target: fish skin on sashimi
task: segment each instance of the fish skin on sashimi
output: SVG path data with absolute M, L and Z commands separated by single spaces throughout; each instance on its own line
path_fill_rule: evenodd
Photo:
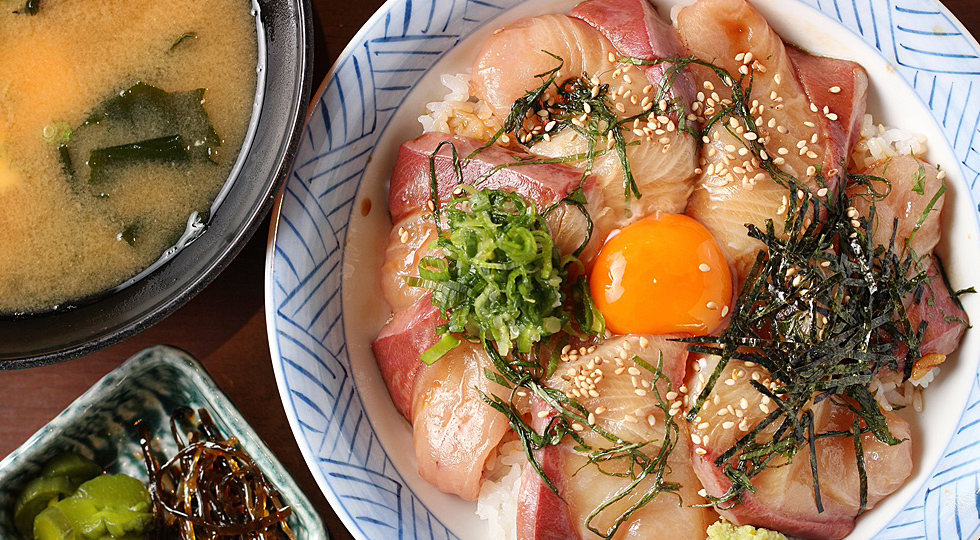
M 435 327 L 446 322 L 431 301 L 431 293 L 427 293 L 410 306 L 395 312 L 393 316 L 382 328 L 378 336 L 372 343 L 372 350 L 392 400 L 398 412 L 411 421 L 412 398 L 418 373 L 424 364 L 420 359 L 420 355 L 440 339 Z
M 920 352 L 922 356 L 933 354 L 950 355 L 957 349 L 969 325 L 969 317 L 950 289 L 941 272 L 941 264 L 933 255 L 927 263 L 926 273 L 931 279 L 924 287 L 921 295 L 911 293 L 903 299 L 910 323 L 913 329 L 918 329 L 923 320 L 928 323 L 920 343 Z
M 473 94 L 486 102 L 500 121 L 509 114 L 513 103 L 528 91 L 540 87 L 542 80 L 534 76 L 556 67 L 558 61 L 543 50 L 561 57 L 564 61 L 559 81 L 586 74 L 602 85 L 609 85 L 609 93 L 622 92 L 613 98 L 620 119 L 644 114 L 644 97 L 655 98 L 658 81 L 649 81 L 645 71 L 631 64 L 612 62 L 608 58 L 623 56 L 603 34 L 582 20 L 564 15 L 552 14 L 518 20 L 502 28 L 485 42 L 474 64 L 472 82 Z M 654 212 L 681 213 L 685 207 L 692 188 L 693 173 L 697 159 L 697 146 L 693 136 L 681 131 L 676 120 L 669 120 L 666 128 L 648 133 L 628 124 L 621 132 L 626 145 L 626 152 L 641 198 L 630 195 L 627 203 L 625 176 L 618 152 L 612 151 L 598 155 L 590 170 L 600 187 L 605 203 L 597 206 L 591 218 L 605 230 L 614 229 Z M 551 158 L 560 158 L 587 153 L 589 144 L 587 138 L 570 129 L 551 133 L 549 141 L 539 141 L 528 148 L 528 152 Z M 644 17 L 632 0 L 610 2 L 636 11 L 636 17 Z M 588 166 L 586 159 L 568 163 L 582 169 Z M 598 150 L 606 150 L 607 139 L 603 137 L 597 141 Z M 670 26 L 662 25 L 664 30 L 674 34 Z M 522 62 L 513 62 L 514 56 L 521 56 Z
M 832 59 L 810 57 L 796 69 L 790 50 L 770 27 L 764 17 L 745 0 L 701 0 L 679 11 L 677 22 L 682 41 L 691 53 L 714 63 L 736 75 L 743 63 L 734 57 L 750 51 L 754 56 L 752 101 L 758 100 L 761 108 L 758 134 L 771 158 L 786 160 L 779 167 L 803 182 L 815 193 L 822 187 L 808 173 L 823 169 L 827 161 L 850 155 L 852 131 L 845 129 L 827 131 L 830 123 L 852 126 L 863 117 L 865 96 L 860 83 L 863 73 L 859 66 Z M 783 226 L 778 210 L 788 202 L 789 190 L 770 178 L 750 152 L 743 156 L 745 143 L 725 128 L 716 124 L 702 153 L 701 171 L 686 211 L 710 230 L 735 268 L 739 279 L 744 279 L 762 245 L 758 240 L 748 237 L 744 224 L 751 223 L 764 230 L 766 219 L 773 219 L 779 232 Z M 808 79 L 821 67 L 846 71 L 854 81 L 853 85 L 842 84 L 839 94 L 814 92 L 821 100 L 834 95 L 834 103 L 849 104 L 848 110 L 828 111 L 839 116 L 833 122 L 820 109 L 813 111 L 805 87 L 815 88 L 821 83 Z M 714 73 L 704 68 L 693 67 L 694 74 L 715 90 L 702 89 L 706 98 L 726 88 Z M 833 191 L 837 177 L 829 176 L 828 191 Z M 811 82 L 800 83 L 797 73 Z M 741 174 L 735 167 L 748 171 Z
M 818 512 L 814 499 L 808 447 L 801 448 L 791 463 L 775 462 L 779 467 L 766 469 L 752 479 L 756 492 L 745 491 L 741 502 L 729 508 L 722 506 L 718 512 L 732 522 L 777 530 L 793 537 L 817 540 L 839 540 L 853 529 L 860 507 L 859 477 L 852 436 L 822 438 L 817 442 L 818 474 L 824 511 Z M 747 382 L 756 377 L 765 384 L 770 376 L 763 367 L 732 360 L 726 368 L 691 428 L 697 437 L 693 457 L 694 469 L 709 495 L 718 497 L 726 493 L 731 484 L 722 467 L 714 463 L 716 459 L 768 415 L 767 409 L 776 407 Z M 861 435 L 868 482 L 868 509 L 902 486 L 912 471 L 911 440 L 892 446 L 881 442 L 870 432 Z M 855 416 L 848 407 L 834 403 L 834 399 L 826 399 L 813 406 L 817 433 L 850 430 Z M 703 389 L 702 377 L 713 372 L 718 361 L 717 357 L 709 357 L 689 379 L 692 400 Z M 908 422 L 890 411 L 884 413 L 891 433 L 898 439 L 909 439 L 911 432 Z M 768 427 L 757 437 L 761 442 L 777 428 L 775 424 Z M 734 384 L 727 384 L 736 369 L 741 371 Z
M 535 459 L 558 491 L 556 494 L 529 461 L 523 465 L 520 483 L 517 520 L 517 540 L 580 540 L 579 532 L 572 519 L 566 501 L 557 494 L 565 492 L 567 480 L 564 474 L 564 452 L 559 446 L 549 445 L 534 451 Z M 535 395 L 531 400 L 531 427 L 539 433 L 543 433 L 556 413 L 543 399 Z
M 424 207 L 431 199 L 430 157 L 439 145 L 446 142 L 435 156 L 436 182 L 439 202 L 445 201 L 451 198 L 460 181 L 453 164 L 452 147 L 455 147 L 459 159 L 463 160 L 474 151 L 485 145 L 485 141 L 464 137 L 456 137 L 437 132 L 429 132 L 400 146 L 391 179 L 389 193 L 389 212 L 395 222 L 414 209 Z M 504 167 L 486 177 L 474 187 L 482 188 L 503 189 L 515 192 L 536 203 L 539 211 L 563 198 L 579 186 L 583 178 L 581 171 L 561 164 L 532 164 L 515 167 Z M 506 149 L 498 145 L 490 145 L 467 162 L 462 170 L 462 181 L 472 185 L 485 174 L 498 166 L 517 163 L 533 156 Z M 589 182 L 586 178 L 585 189 Z
M 866 110 L 869 79 L 866 71 L 861 65 L 851 61 L 813 55 L 793 47 L 787 47 L 796 74 L 810 102 L 814 104 L 820 112 L 818 119 L 822 140 L 827 141 L 822 170 L 830 185 L 835 186 L 842 180 L 850 159 L 850 153 L 859 138 L 861 126 Z M 835 121 L 831 115 L 837 115 Z

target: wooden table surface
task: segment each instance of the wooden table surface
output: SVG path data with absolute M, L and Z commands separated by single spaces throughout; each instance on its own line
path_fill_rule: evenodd
M 21 444 L 99 379 L 136 352 L 153 345 L 165 343 L 181 347 L 200 359 L 259 434 L 269 445 L 304 490 L 336 539 L 345 540 L 351 538 L 324 498 L 307 467 L 292 435 L 275 384 L 267 340 L 263 307 L 263 277 L 269 218 L 234 261 L 210 286 L 164 321 L 113 347 L 65 363 L 20 371 L 0 372 L 0 456 L 5 456 Z M 314 91 L 334 60 L 361 26 L 383 2 L 379 0 L 352 2 L 341 0 L 312 0 L 314 5 L 315 53 Z M 980 0 L 944 0 L 945 4 L 975 36 L 980 36 Z

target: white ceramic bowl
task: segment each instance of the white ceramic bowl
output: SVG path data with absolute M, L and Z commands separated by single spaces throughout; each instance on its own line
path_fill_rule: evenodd
M 266 299 L 271 350 L 279 387 L 295 436 L 320 487 L 357 539 L 488 538 L 485 525 L 475 516 L 474 505 L 439 492 L 417 477 L 410 426 L 394 411 L 369 346 L 388 314 L 377 282 L 390 223 L 386 209 L 388 176 L 399 144 L 421 133 L 416 119 L 429 101 L 439 101 L 444 94 L 437 75 L 465 71 L 483 39 L 494 29 L 521 16 L 570 9 L 574 1 L 508 0 L 390 0 L 361 30 L 336 62 L 317 98 L 292 175 L 279 202 L 269 252 Z M 815 53 L 857 60 L 868 69 L 872 82 L 868 109 L 878 122 L 925 134 L 929 141 L 929 159 L 948 171 L 949 194 L 942 250 L 954 288 L 979 285 L 980 239 L 977 227 L 980 166 L 980 46 L 936 0 L 756 0 L 755 4 L 785 38 Z M 974 538 L 980 526 L 980 394 L 977 379 L 980 337 L 971 330 L 957 355 L 926 394 L 926 410 L 915 423 L 915 470 L 905 486 L 861 518 L 849 539 Z M 974 321 L 980 321 L 980 298 L 968 297 L 964 303 Z M 656 0 L 663 16 L 682 0 Z

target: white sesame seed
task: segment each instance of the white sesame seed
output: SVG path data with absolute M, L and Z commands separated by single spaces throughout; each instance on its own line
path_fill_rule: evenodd
M 691 439 L 694 444 L 701 444 L 702 438 L 697 434 L 693 434 L 692 432 L 691 437 Z
M 707 454 L 707 450 L 701 447 L 699 447 L 695 449 L 695 453 L 699 455 L 703 455 Z M 706 497 L 707 496 L 706 491 L 702 496 L 702 497 Z M 704 491 L 703 489 L 700 491 Z
M 709 265 L 705 263 L 701 263 L 699 266 L 699 270 L 703 272 L 708 272 L 712 269 Z

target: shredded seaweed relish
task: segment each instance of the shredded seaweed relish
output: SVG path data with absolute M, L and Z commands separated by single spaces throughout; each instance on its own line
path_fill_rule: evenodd
M 141 450 L 149 478 L 149 488 L 153 509 L 153 526 L 146 538 L 152 540 L 191 540 L 201 538 L 246 538 L 258 540 L 295 540 L 296 536 L 287 522 L 293 510 L 282 501 L 280 493 L 234 439 L 224 438 L 206 409 L 198 409 L 199 422 L 193 422 L 194 410 L 182 406 L 171 415 L 170 428 L 179 451 L 165 463 L 160 463 L 153 448 L 153 435 L 144 423 L 138 423 Z M 185 427 L 191 427 L 186 441 L 183 435 Z

